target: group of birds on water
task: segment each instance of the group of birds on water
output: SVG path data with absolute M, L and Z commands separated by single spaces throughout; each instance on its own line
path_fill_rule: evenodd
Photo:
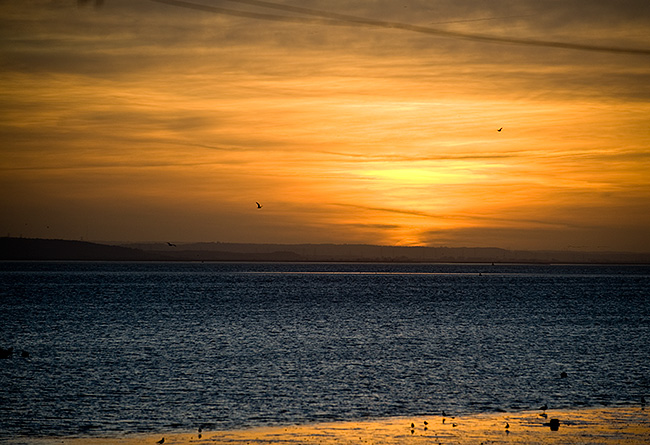
M 556 418 L 552 418 L 548 423 L 543 423 L 544 426 L 550 427 L 551 431 L 558 431 L 560 424 L 560 420 Z M 538 415 L 546 419 L 548 416 L 546 412 L 548 409 L 548 405 L 545 403 L 544 405 L 538 408 L 542 413 Z M 506 434 L 510 434 L 510 426 L 509 422 L 505 422 L 504 430 Z M 640 400 L 641 404 L 641 408 L 644 409 L 646 404 L 646 400 L 643 395 Z M 446 420 L 447 414 L 442 410 L 442 423 L 446 425 Z M 410 424 L 411 434 L 414 434 L 416 426 L 413 422 Z M 429 423 L 425 420 L 423 423 L 424 425 L 423 430 L 427 432 Z M 564 372 L 561 373 L 561 378 L 566 378 L 567 374 Z M 452 427 L 456 427 L 459 425 L 453 421 L 451 424 Z M 453 420 L 455 420 L 454 416 L 449 417 Z
M 544 426 L 551 426 L 551 430 L 557 430 L 557 427 L 559 427 L 559 419 L 551 419 L 550 423 L 545 423 Z M 545 404 L 538 409 L 542 411 L 541 417 L 547 418 L 546 410 L 548 409 L 547 403 Z M 441 412 L 442 418 L 442 424 L 450 425 L 447 422 L 447 413 L 444 411 Z M 509 422 L 506 422 L 504 428 L 506 434 L 510 434 L 510 427 Z M 429 423 L 426 419 L 423 423 L 423 430 L 427 432 Z M 416 426 L 413 422 L 410 424 L 411 434 L 414 434 Z M 453 429 L 458 426 L 458 423 L 452 421 L 451 425 Z M 451 420 L 455 420 L 455 416 L 449 416 Z M 642 397 L 644 403 L 646 402 Z
M 198 439 L 201 439 L 202 437 L 203 428 L 201 425 L 198 429 Z M 158 441 L 156 441 L 156 443 L 161 445 L 165 443 L 165 438 L 163 437 Z
M 545 426 L 549 426 L 552 431 L 558 431 L 561 420 L 554 418 L 547 423 L 542 424 Z M 448 416 L 444 409 L 441 413 L 442 419 L 442 424 L 450 425 L 447 422 L 447 416 L 452 420 L 456 420 L 455 416 Z M 549 405 L 545 404 L 538 408 L 541 412 L 540 417 L 548 418 L 546 413 Z M 416 426 L 413 421 L 410 425 L 410 429 L 411 435 L 415 433 Z M 504 428 L 506 434 L 510 434 L 510 426 L 509 422 L 506 422 Z M 426 419 L 423 422 L 423 430 L 427 432 L 429 423 Z M 203 427 L 198 427 L 198 439 L 202 438 Z M 165 443 L 165 439 L 164 437 L 155 442 L 161 445 Z M 642 407 L 645 407 L 646 401 L 642 395 L 641 402 Z M 457 422 L 452 422 L 450 427 L 454 428 L 458 426 Z

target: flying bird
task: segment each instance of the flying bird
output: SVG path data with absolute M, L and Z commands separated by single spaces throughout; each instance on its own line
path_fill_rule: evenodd
M 502 127 L 497 130 L 499 132 L 501 132 L 503 128 L 503 127 Z
M 263 207 L 259 202 L 256 202 L 257 208 L 259 209 Z
M 167 245 L 171 247 L 176 247 L 176 245 L 172 243 L 168 242 L 167 241 Z

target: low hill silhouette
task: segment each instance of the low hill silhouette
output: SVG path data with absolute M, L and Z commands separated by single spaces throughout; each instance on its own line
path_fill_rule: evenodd
M 529 251 L 509 250 L 497 248 L 384 246 L 353 244 L 272 244 L 223 243 L 137 243 L 121 245 L 111 245 L 80 241 L 2 237 L 0 241 L 0 260 L 67 260 L 90 261 L 192 261 L 325 262 L 385 262 L 408 263 L 525 263 L 640 264 L 650 264 L 650 253 L 618 252 L 551 251 Z
M 0 242 L 0 260 L 75 260 L 116 261 L 144 261 L 168 259 L 164 254 L 149 252 L 127 247 L 115 246 L 79 241 L 52 239 L 41 239 L 23 238 L 1 237 Z

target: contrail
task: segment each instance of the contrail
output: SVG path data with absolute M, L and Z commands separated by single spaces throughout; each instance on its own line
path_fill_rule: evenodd
M 207 12 L 264 20 L 284 22 L 335 26 L 348 25 L 400 30 L 405 31 L 442 37 L 461 39 L 481 42 L 552 48 L 620 54 L 650 55 L 650 49 L 608 46 L 520 38 L 504 37 L 444 30 L 435 28 L 397 22 L 378 20 L 294 6 L 274 3 L 261 0 L 226 0 L 233 3 L 237 3 L 318 17 L 314 18 L 295 16 L 285 16 L 236 10 L 200 4 L 181 0 L 150 0 L 158 3 Z
M 472 22 L 487 21 L 502 20 L 511 18 L 515 18 L 530 17 L 535 15 L 533 14 L 527 14 L 523 15 L 498 16 L 492 17 L 485 17 L 470 19 L 461 19 L 449 21 L 445 21 L 431 22 L 427 24 L 429 25 L 452 24 Z

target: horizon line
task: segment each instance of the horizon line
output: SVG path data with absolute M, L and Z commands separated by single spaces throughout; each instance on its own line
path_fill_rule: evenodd
M 435 246 L 429 245 L 396 245 L 349 242 L 345 243 L 329 242 L 300 242 L 293 243 L 271 242 L 212 241 L 144 240 L 138 241 L 92 240 L 81 237 L 79 239 L 49 238 L 4 235 L 0 239 L 17 239 L 47 241 L 82 242 L 92 244 L 123 247 L 140 244 L 165 245 L 170 242 L 180 247 L 184 245 L 203 244 L 244 245 L 273 246 L 352 246 L 386 248 L 417 249 L 481 249 L 486 250 L 491 249 L 509 252 L 543 252 L 548 253 L 557 252 L 566 253 L 617 254 L 650 255 L 650 251 L 610 250 L 603 250 L 608 246 L 568 246 L 563 249 L 554 248 L 544 249 L 522 249 L 493 246 L 477 246 L 465 245 L 459 246 L 439 245 Z

